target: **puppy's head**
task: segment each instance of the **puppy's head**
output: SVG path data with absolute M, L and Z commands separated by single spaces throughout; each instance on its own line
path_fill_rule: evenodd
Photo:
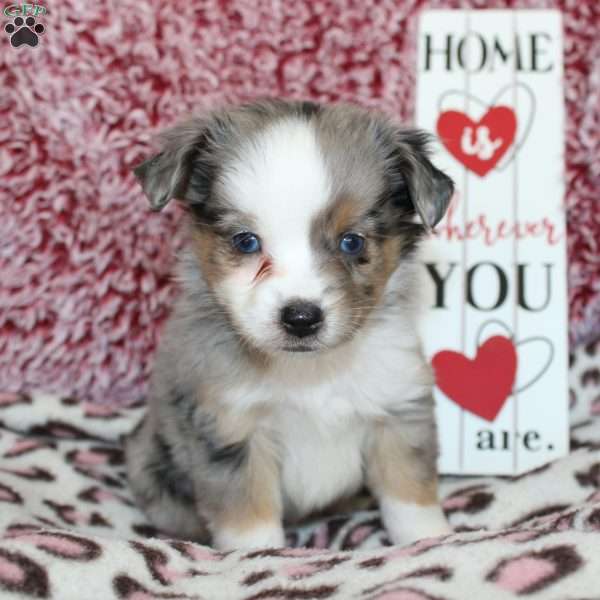
M 159 210 L 172 199 L 180 200 L 193 219 L 192 248 L 208 285 L 242 338 L 265 353 L 314 351 L 335 347 L 351 338 L 381 302 L 390 277 L 402 262 L 410 261 L 419 239 L 442 218 L 454 189 L 451 180 L 432 165 L 427 156 L 427 136 L 419 131 L 398 129 L 383 116 L 353 107 L 267 101 L 220 112 L 205 118 L 191 120 L 165 133 L 161 152 L 135 169 L 154 210 Z

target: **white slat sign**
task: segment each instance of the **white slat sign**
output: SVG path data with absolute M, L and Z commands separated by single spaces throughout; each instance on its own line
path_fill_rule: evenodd
M 423 12 L 420 21 L 418 53 L 417 126 L 432 131 L 441 139 L 433 161 L 454 179 L 457 189 L 449 210 L 426 247 L 423 277 L 428 306 L 423 325 L 425 348 L 436 374 L 436 404 L 440 441 L 439 472 L 458 474 L 519 474 L 568 453 L 567 316 L 565 215 L 564 210 L 564 128 L 562 76 L 562 25 L 560 12 L 547 10 L 441 10 Z

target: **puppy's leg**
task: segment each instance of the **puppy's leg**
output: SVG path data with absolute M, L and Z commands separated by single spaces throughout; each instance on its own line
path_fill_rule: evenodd
M 151 419 L 147 417 L 125 440 L 125 456 L 130 487 L 137 504 L 147 515 L 153 524 L 164 533 L 206 544 L 210 540 L 205 524 L 196 512 L 192 480 L 178 462 L 173 448 L 165 437 L 154 426 Z
M 214 465 L 221 470 L 219 477 L 222 483 L 212 486 L 211 493 L 212 497 L 208 503 L 205 494 L 198 490 L 199 512 L 205 515 L 212 531 L 213 545 L 220 550 L 279 547 L 285 546 L 285 539 L 282 523 L 282 506 L 279 479 L 279 468 L 270 443 L 257 432 L 246 444 L 243 456 L 230 465 Z
M 434 421 L 403 424 L 400 417 L 391 421 L 375 425 L 367 457 L 367 472 L 369 485 L 374 495 L 378 498 L 383 523 L 393 543 L 400 545 L 411 543 L 419 539 L 447 534 L 452 531 L 439 505 L 437 494 L 437 477 L 436 464 L 437 448 Z

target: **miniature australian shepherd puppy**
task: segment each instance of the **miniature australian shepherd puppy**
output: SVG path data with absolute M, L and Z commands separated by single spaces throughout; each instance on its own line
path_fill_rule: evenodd
M 453 191 L 452 181 L 429 162 L 426 133 L 397 127 L 384 116 L 351 106 L 328 106 L 305 102 L 261 101 L 187 121 L 164 134 L 161 151 L 134 170 L 155 211 L 176 198 L 188 213 L 189 242 L 179 264 L 182 293 L 168 322 L 157 355 L 146 416 L 126 441 L 127 470 L 136 499 L 154 524 L 170 534 L 213 544 L 218 549 L 284 546 L 283 523 L 294 521 L 368 487 L 379 503 L 382 519 L 393 543 L 402 544 L 451 532 L 438 502 L 436 465 L 437 447 L 431 369 L 423 355 L 416 329 L 418 250 L 420 240 L 443 217 Z

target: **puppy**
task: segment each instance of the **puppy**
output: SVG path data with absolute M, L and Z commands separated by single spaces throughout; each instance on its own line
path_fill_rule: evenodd
M 189 243 L 178 265 L 182 292 L 161 340 L 153 375 L 147 415 L 125 443 L 128 472 L 134 495 L 155 525 L 170 534 L 213 544 L 218 549 L 284 546 L 283 522 L 295 521 L 367 486 L 378 500 L 383 522 L 393 543 L 402 544 L 450 532 L 437 500 L 436 445 L 431 370 L 423 355 L 415 327 L 419 240 L 443 217 L 453 191 L 452 181 L 429 162 L 425 133 L 397 128 L 386 117 L 351 106 L 325 106 L 307 102 L 262 101 L 192 119 L 164 134 L 161 152 L 134 170 L 155 211 L 176 198 L 188 213 Z

